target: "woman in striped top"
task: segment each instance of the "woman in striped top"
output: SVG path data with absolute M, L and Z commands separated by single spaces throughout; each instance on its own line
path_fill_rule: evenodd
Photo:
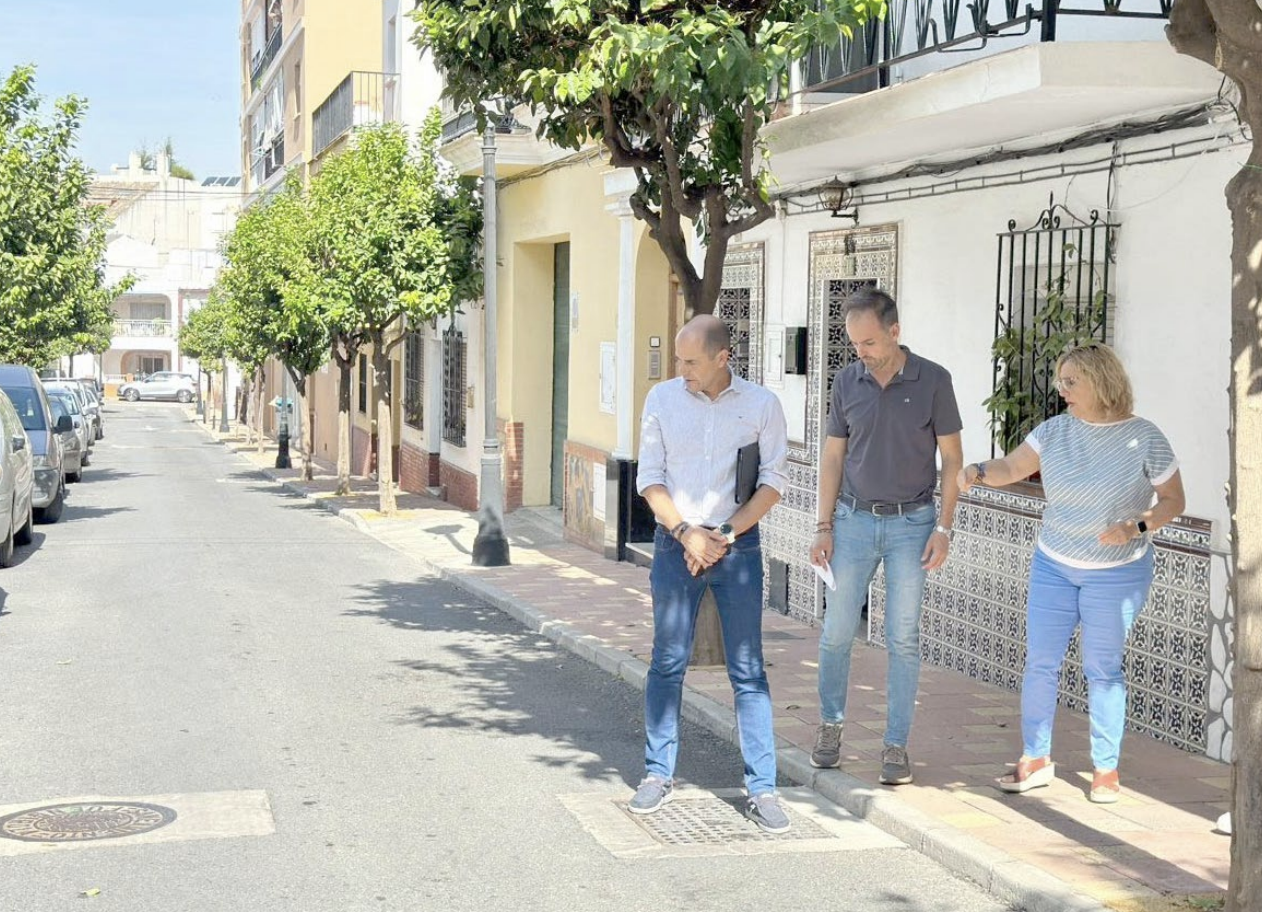
M 1035 428 L 1018 448 L 1003 458 L 966 466 L 959 474 L 961 492 L 978 483 L 1002 487 L 1041 472 L 1046 504 L 1030 574 L 1027 622 L 1027 656 L 1022 691 L 1023 753 L 1014 770 L 997 781 L 1002 791 L 1021 792 L 1049 784 L 1056 774 L 1050 755 L 1060 669 L 1074 629 L 1081 624 L 1083 670 L 1088 682 L 1091 751 L 1094 770 L 1090 801 L 1114 803 L 1121 794 L 1117 766 L 1127 710 L 1122 650 L 1132 624 L 1147 598 L 1153 575 L 1152 533 L 1182 513 L 1185 501 L 1178 464 L 1168 440 L 1152 422 L 1134 415 L 1131 385 L 1121 362 L 1107 345 L 1092 343 L 1067 351 L 1056 364 L 1056 385 L 1068 409 Z

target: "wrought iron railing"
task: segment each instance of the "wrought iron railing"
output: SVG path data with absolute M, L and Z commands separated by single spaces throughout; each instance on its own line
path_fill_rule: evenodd
M 347 75 L 333 91 L 314 111 L 312 128 L 313 154 L 319 155 L 337 140 L 355 128 L 371 124 L 379 124 L 398 120 L 398 75 L 390 73 L 353 71 Z
M 990 42 L 1036 34 L 1040 41 L 1055 41 L 1058 21 L 1061 16 L 1096 16 L 1123 19 L 1168 19 L 1174 0 L 1083 0 L 1087 8 L 1062 6 L 1061 0 L 1022 4 L 1019 0 L 976 0 L 967 4 L 959 0 L 890 0 L 885 18 L 860 27 L 851 38 L 843 38 L 839 45 L 816 49 L 803 64 L 803 91 L 809 93 L 834 92 L 863 92 L 890 85 L 892 69 L 926 55 L 984 50 Z
M 283 41 L 282 28 L 275 28 L 260 52 L 256 52 L 252 61 L 251 72 L 251 86 L 253 90 L 258 88 L 263 74 L 278 52 Z
M 443 333 L 443 440 L 464 448 L 466 444 L 466 416 L 465 393 L 467 382 L 467 346 L 462 333 L 452 325 Z
M 985 403 L 992 417 L 992 454 L 1011 452 L 1037 424 L 1063 411 L 1064 405 L 1056 388 L 1055 362 L 1066 349 L 1090 341 L 1110 342 L 1113 269 L 1118 224 L 1103 221 L 1096 210 L 1083 221 L 1053 200 L 1032 226 L 1020 230 L 1014 219 L 1008 223 L 1008 230 L 999 234 L 995 326 L 995 339 L 992 348 L 993 394 Z
M 170 337 L 173 333 L 171 322 L 166 320 L 114 320 L 113 325 L 113 336 L 118 337 L 146 338 L 161 337 Z
M 256 150 L 255 160 L 251 172 L 253 179 L 253 185 L 251 189 L 255 190 L 285 165 L 285 138 L 282 132 L 260 150 Z

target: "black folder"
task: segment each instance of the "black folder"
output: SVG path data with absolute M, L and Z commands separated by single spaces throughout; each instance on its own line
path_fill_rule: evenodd
M 758 479 L 760 471 L 760 454 L 759 445 L 756 441 L 738 449 L 736 471 L 735 500 L 736 504 L 742 504 L 751 499 L 758 486 Z

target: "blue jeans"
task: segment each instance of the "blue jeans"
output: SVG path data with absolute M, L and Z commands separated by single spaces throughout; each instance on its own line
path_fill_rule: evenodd
M 687 569 L 683 546 L 659 528 L 655 537 L 655 549 L 650 578 L 654 617 L 654 645 L 645 688 L 646 773 L 672 780 L 678 752 L 678 732 L 684 673 L 691 655 L 698 610 L 707 585 L 713 590 L 723 633 L 727 671 L 733 690 L 740 745 L 744 761 L 746 789 L 751 796 L 775 790 L 776 762 L 771 699 L 762 654 L 763 571 L 759 535 L 756 528 L 739 537 L 720 561 L 695 578 Z
M 1117 768 L 1126 715 L 1126 691 L 1123 669 L 1124 644 L 1134 620 L 1147 598 L 1153 576 L 1153 555 L 1150 547 L 1141 559 L 1116 567 L 1096 569 L 1073 568 L 1055 560 L 1036 548 L 1030 575 L 1027 623 L 1027 653 L 1022 692 L 1023 753 L 1031 758 L 1050 755 L 1060 671 L 1074 628 L 1080 623 L 1083 670 L 1088 683 L 1091 752 L 1094 767 L 1105 771 Z
M 878 516 L 840 502 L 834 516 L 834 547 L 831 563 L 837 590 L 825 589 L 826 609 L 820 642 L 819 691 L 822 721 L 830 723 L 844 722 L 853 642 L 869 588 L 879 562 L 884 561 L 886 582 L 885 635 L 888 654 L 888 715 L 884 739 L 885 745 L 906 747 L 913 716 L 921 662 L 919 627 L 926 574 L 921 558 L 936 521 L 936 510 L 932 502 L 903 515 Z

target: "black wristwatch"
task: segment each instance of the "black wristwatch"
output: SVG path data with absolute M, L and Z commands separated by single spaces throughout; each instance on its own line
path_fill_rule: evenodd
M 734 529 L 730 523 L 723 523 L 716 530 L 724 537 L 728 545 L 734 544 L 737 536 Z
M 1148 532 L 1148 525 L 1145 520 L 1139 519 L 1141 520 L 1136 521 L 1136 527 L 1141 535 Z

